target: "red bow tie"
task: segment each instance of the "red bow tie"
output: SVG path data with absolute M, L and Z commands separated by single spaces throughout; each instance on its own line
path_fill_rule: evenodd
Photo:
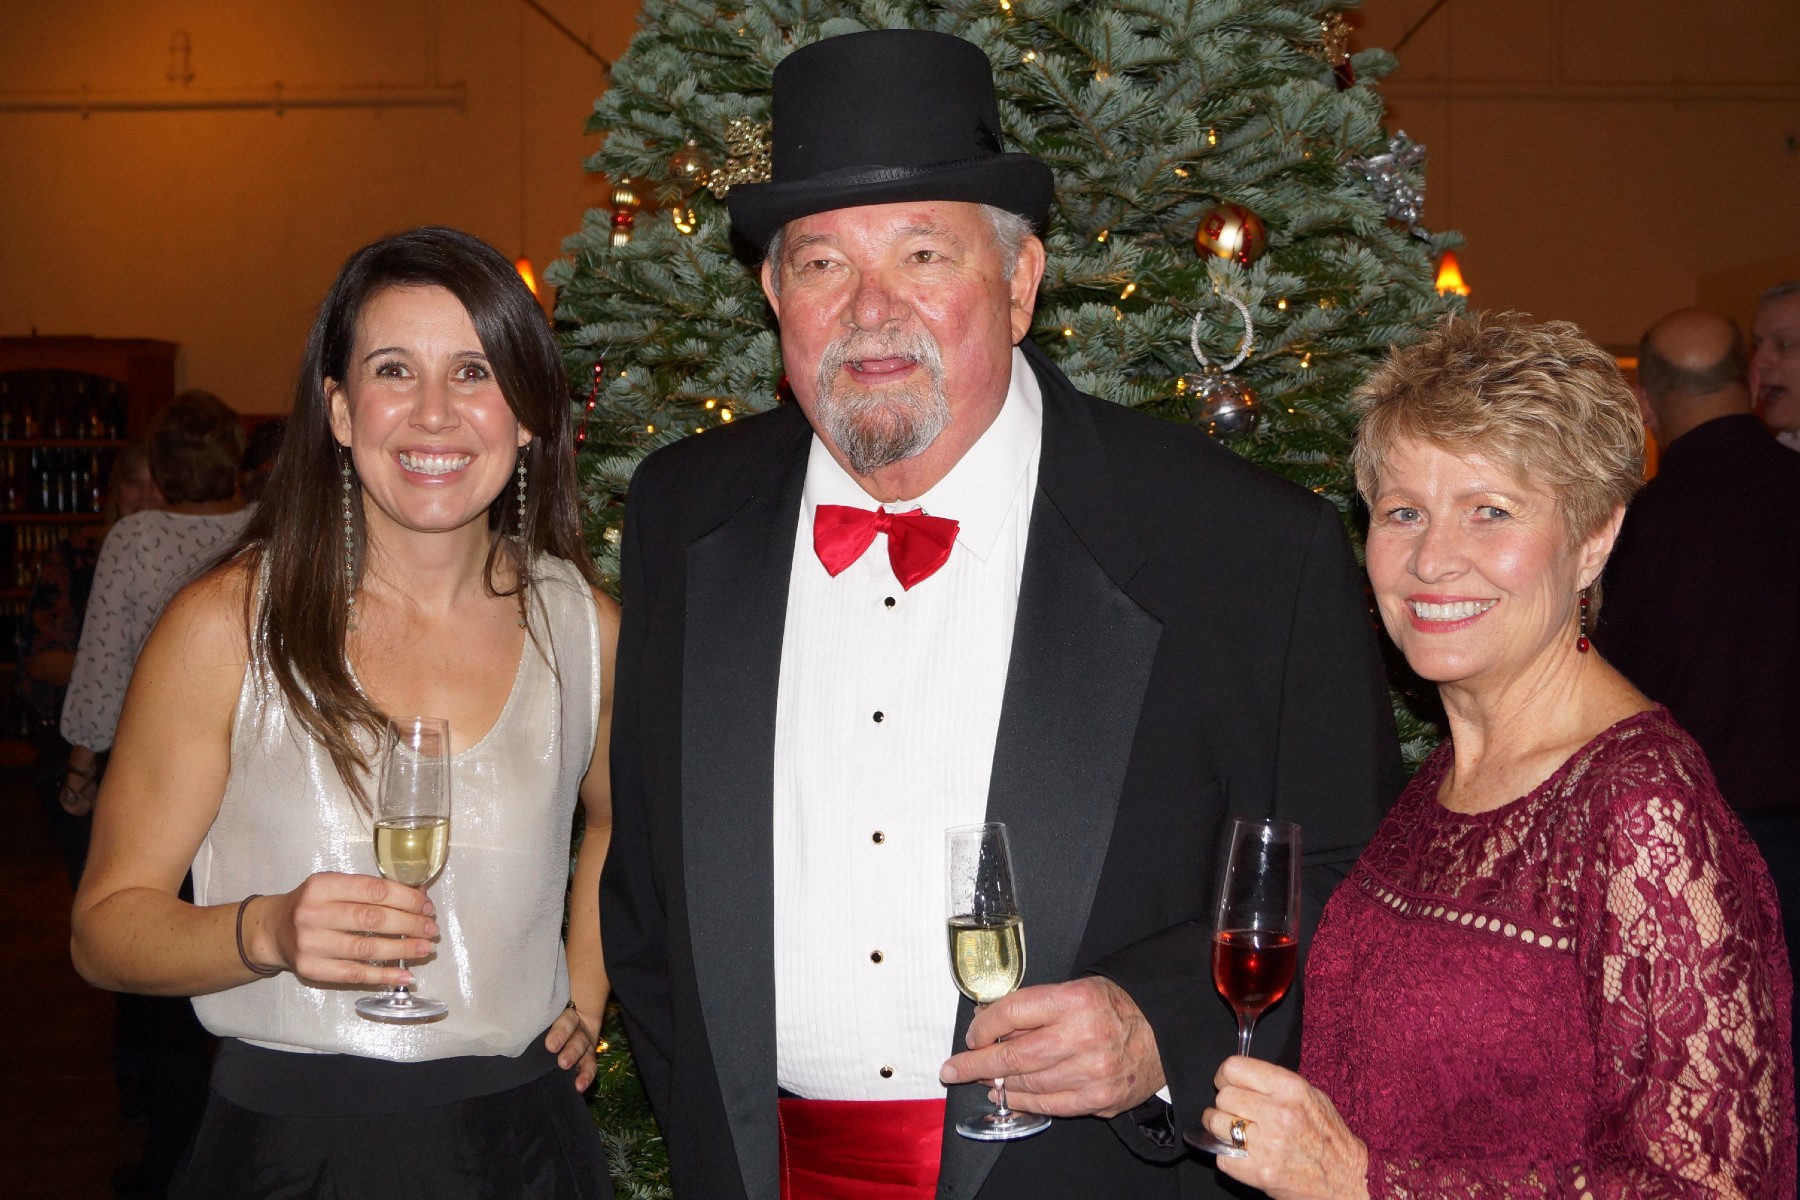
M 898 513 L 839 505 L 820 504 L 815 510 L 814 549 L 827 572 L 834 577 L 862 557 L 878 532 L 887 533 L 890 564 L 903 589 L 908 589 L 936 572 L 948 560 L 960 525 L 955 520 L 927 515 L 922 509 Z

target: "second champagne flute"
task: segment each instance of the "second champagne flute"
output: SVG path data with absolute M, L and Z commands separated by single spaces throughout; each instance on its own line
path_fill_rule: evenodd
M 1296 972 L 1301 879 L 1299 826 L 1282 820 L 1240 818 L 1234 821 L 1215 921 L 1212 949 L 1212 970 L 1215 987 L 1232 1007 L 1238 1022 L 1238 1054 L 1248 1056 L 1256 1019 L 1285 995 Z M 1194 1147 L 1222 1156 L 1245 1157 L 1243 1147 L 1196 1129 L 1185 1138 Z
M 427 717 L 399 717 L 388 721 L 386 758 L 375 808 L 374 844 L 377 863 L 383 877 L 411 887 L 424 888 L 437 878 L 447 859 L 450 835 L 450 741 L 447 720 Z M 397 985 L 384 995 L 360 998 L 354 1006 L 361 1015 L 372 1020 L 408 1022 L 437 1018 L 449 1010 L 443 1002 L 413 995 L 406 985 Z
M 952 972 L 959 990 L 978 1006 L 993 1003 L 1016 990 L 1023 978 L 1026 959 L 1022 919 L 1016 897 L 1005 824 L 990 822 L 952 828 L 946 831 L 949 946 Z M 1050 1118 L 1040 1114 L 1016 1112 L 1008 1107 L 1004 1079 L 996 1079 L 998 1108 L 955 1126 L 959 1135 L 978 1140 L 1012 1140 L 1040 1132 L 1050 1125 Z

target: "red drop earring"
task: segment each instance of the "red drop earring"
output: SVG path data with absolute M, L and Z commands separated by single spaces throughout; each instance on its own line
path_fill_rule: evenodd
M 1586 653 L 1591 649 L 1591 642 L 1588 635 L 1590 600 L 1589 594 L 1590 588 L 1585 587 L 1580 591 L 1579 606 L 1579 634 L 1576 644 L 1577 652 Z

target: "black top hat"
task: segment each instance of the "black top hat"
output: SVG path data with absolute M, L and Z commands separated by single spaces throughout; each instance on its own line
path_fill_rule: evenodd
M 919 200 L 947 200 L 989 204 L 1019 214 L 1042 232 L 1052 199 L 1053 177 L 1047 165 L 1028 155 L 1001 151 L 1001 129 L 990 64 L 982 50 L 965 40 L 938 32 L 894 29 L 870 31 L 829 38 L 796 50 L 773 71 L 771 182 L 734 185 L 726 199 L 737 230 L 761 248 L 792 219 L 839 208 Z

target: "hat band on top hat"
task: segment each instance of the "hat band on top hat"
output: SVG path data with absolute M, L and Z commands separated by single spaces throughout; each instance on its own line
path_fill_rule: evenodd
M 905 181 L 928 176 L 941 171 L 953 171 L 974 165 L 992 163 L 994 156 L 978 156 L 917 166 L 891 167 L 871 165 L 833 169 L 816 174 L 804 182 L 810 185 L 834 185 L 851 187 Z

